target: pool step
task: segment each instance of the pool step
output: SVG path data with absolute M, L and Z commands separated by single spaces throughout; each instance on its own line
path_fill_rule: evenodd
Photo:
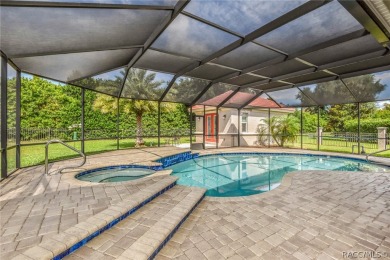
M 188 187 L 177 185 L 143 207 L 111 229 L 106 231 L 66 258 L 81 259 L 86 259 L 91 256 L 98 258 L 105 258 L 135 259 L 139 260 L 148 259 L 153 259 L 162 248 L 169 240 L 192 211 L 204 197 L 205 190 L 197 187 Z
M 146 187 L 142 190 L 124 199 L 118 204 L 111 206 L 80 223 L 60 233 L 44 239 L 43 242 L 36 246 L 30 248 L 21 254 L 12 259 L 61 259 L 84 245 L 89 241 L 95 237 L 103 235 L 105 230 L 107 232 L 117 225 L 121 223 L 144 207 L 156 198 L 172 188 L 176 185 L 177 177 L 171 176 L 165 176 L 152 185 Z

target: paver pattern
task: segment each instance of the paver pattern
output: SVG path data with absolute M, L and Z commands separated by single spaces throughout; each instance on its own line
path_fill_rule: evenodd
M 291 177 L 291 187 L 281 187 L 263 194 L 233 199 L 221 198 L 206 198 L 195 210 L 158 256 L 157 259 L 210 259 L 214 260 L 221 259 L 343 259 L 342 252 L 365 251 L 387 252 L 390 258 L 390 173 L 337 172 L 323 171 L 300 171 L 285 176 Z
M 97 259 L 101 258 L 108 259 L 114 259 L 120 257 L 127 259 L 135 259 L 140 260 L 148 258 L 164 240 L 167 236 L 204 194 L 204 190 L 199 188 L 194 188 L 177 185 L 164 193 L 121 222 L 89 242 L 84 246 L 64 259 Z
M 47 176 L 43 174 L 44 170 L 43 166 L 24 168 L 0 183 L 1 192 L 0 201 L 0 213 L 1 235 L 0 239 L 1 259 L 9 259 L 31 247 L 38 245 L 44 237 L 54 235 L 69 228 L 115 204 L 160 180 L 164 176 L 155 176 L 136 181 L 111 184 L 101 184 L 78 181 L 73 177 L 79 170 L 69 173 Z M 117 151 L 88 157 L 87 164 L 83 166 L 83 170 L 111 165 L 116 165 L 136 163 L 148 163 L 161 157 L 183 151 L 183 149 L 170 148 Z M 60 168 L 66 164 L 71 165 L 76 164 L 71 160 L 56 163 L 52 165 L 50 171 Z
M 158 258 L 199 259 L 205 258 L 260 259 L 294 258 L 303 259 L 332 257 L 338 259 L 342 258 L 341 252 L 345 250 L 373 250 L 390 252 L 390 212 L 389 208 L 390 198 L 389 174 L 383 173 L 308 171 L 293 175 L 292 184 L 289 189 L 280 188 L 264 194 L 237 199 L 218 199 L 206 198 L 191 215 L 169 243 L 161 252 Z M 115 204 L 160 180 L 165 176 L 155 176 L 136 181 L 117 184 L 98 184 L 79 181 L 73 177 L 79 170 L 59 175 L 47 176 L 43 175 L 43 165 L 20 170 L 0 183 L 0 259 L 8 259 L 38 244 L 45 238 L 58 233 Z M 174 147 L 165 147 L 114 151 L 88 157 L 87 163 L 82 170 L 105 166 L 136 163 L 148 163 L 161 157 L 185 151 Z M 231 149 L 207 150 L 200 153 L 253 151 L 269 152 L 318 153 L 313 151 L 282 149 L 232 148 Z M 66 165 L 74 164 L 74 159 L 51 164 L 51 171 Z M 389 159 L 374 159 L 382 163 L 390 165 Z

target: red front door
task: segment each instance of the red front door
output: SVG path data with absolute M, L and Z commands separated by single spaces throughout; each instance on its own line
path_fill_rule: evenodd
M 206 125 L 206 141 L 211 142 L 215 142 L 216 140 L 216 113 L 211 113 L 213 114 L 207 114 L 205 115 Z

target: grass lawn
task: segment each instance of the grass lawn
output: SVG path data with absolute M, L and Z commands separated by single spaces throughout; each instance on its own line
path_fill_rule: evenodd
M 34 145 L 21 146 L 21 166 L 24 167 L 35 165 L 42 164 L 44 163 L 45 155 L 45 144 L 38 144 Z M 115 150 L 117 149 L 117 139 L 112 139 L 108 140 L 85 140 L 85 153 L 88 155 Z M 78 157 L 79 155 L 66 147 L 60 144 L 51 144 L 49 147 L 49 162 L 71 158 Z M 119 143 L 119 149 L 124 149 L 131 148 L 135 147 L 135 139 L 121 139 Z M 148 147 L 154 147 L 158 146 L 158 138 L 144 138 L 145 146 Z M 74 142 L 68 142 L 68 144 L 74 147 L 79 150 L 81 149 L 81 141 L 76 141 Z M 187 138 L 181 138 L 181 143 L 190 143 L 189 137 Z M 14 164 L 15 156 L 9 157 L 9 162 L 11 165 Z M 161 137 L 161 145 L 166 145 L 166 139 Z
M 25 167 L 44 163 L 45 155 L 45 144 L 38 144 L 36 145 L 25 145 L 21 146 L 21 166 Z M 85 141 L 85 151 L 87 155 L 89 155 L 117 149 L 117 139 L 112 139 L 110 140 L 89 140 Z M 79 156 L 78 154 L 60 144 L 51 144 L 49 150 L 49 162 L 77 157 Z M 319 146 L 321 151 L 348 153 L 352 153 L 352 143 L 348 143 L 348 146 L 324 145 Z M 8 158 L 8 170 L 9 172 L 15 169 L 15 158 L 16 148 L 11 148 L 7 150 Z M 135 147 L 135 139 L 121 139 L 119 143 L 119 149 L 126 149 Z M 310 139 L 308 137 L 304 137 L 303 149 L 317 150 L 317 144 L 315 144 L 316 140 Z M 147 147 L 156 147 L 158 144 L 158 138 L 144 138 L 146 148 Z M 300 137 L 293 143 L 286 144 L 286 147 L 295 148 L 300 148 Z M 80 140 L 75 142 L 69 142 L 69 144 L 77 149 L 81 150 L 81 144 Z M 374 156 L 386 157 L 390 158 L 390 150 L 376 155 Z M 189 137 L 185 138 L 181 138 L 181 143 L 190 143 Z M 166 138 L 161 138 L 161 145 L 167 145 L 167 142 Z M 376 151 L 376 149 L 365 148 L 366 152 L 369 153 Z M 363 146 L 368 147 L 371 145 L 362 143 Z M 355 154 L 357 151 L 355 147 Z
M 326 144 L 320 145 L 320 151 L 333 152 L 346 153 L 351 154 L 352 152 L 352 145 L 356 145 L 353 152 L 357 154 L 357 147 L 358 143 L 356 142 L 348 142 L 347 145 L 343 145 L 346 143 L 344 141 L 340 141 L 337 146 L 336 144 L 332 145 Z M 317 150 L 317 147 L 316 140 L 310 139 L 308 137 L 304 137 L 303 140 L 303 149 L 313 150 Z M 370 153 L 374 152 L 379 150 L 375 148 L 374 149 L 372 144 L 368 143 L 361 143 L 361 146 L 364 146 L 364 149 L 366 153 Z M 298 139 L 293 143 L 288 143 L 285 147 L 295 148 L 299 148 L 301 147 L 300 138 L 296 138 Z M 379 153 L 372 156 L 385 157 L 390 158 L 390 151 L 386 151 L 381 153 Z

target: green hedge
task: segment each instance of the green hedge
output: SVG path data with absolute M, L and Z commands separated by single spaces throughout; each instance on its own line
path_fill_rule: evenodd
M 362 119 L 360 120 L 360 124 L 361 132 L 372 133 L 376 133 L 378 127 L 388 127 L 390 130 L 390 118 L 383 119 L 381 118 L 368 118 L 366 119 Z M 358 130 L 358 120 L 349 120 L 345 122 L 345 127 L 347 132 L 357 132 Z

